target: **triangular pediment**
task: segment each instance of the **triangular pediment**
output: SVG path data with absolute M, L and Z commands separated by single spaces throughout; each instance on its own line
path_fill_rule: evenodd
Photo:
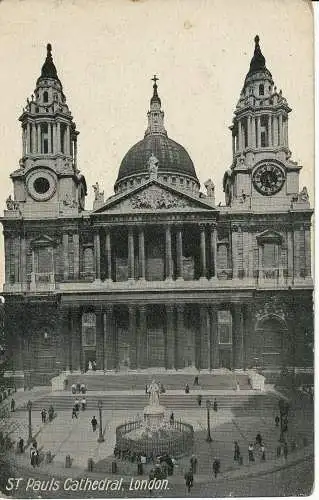
M 282 235 L 276 231 L 274 230 L 266 230 L 257 236 L 257 240 L 260 242 L 269 242 L 267 241 L 274 242 L 281 242 L 282 240 Z
M 31 247 L 48 246 L 52 246 L 56 245 L 56 241 L 50 237 L 46 235 L 40 235 L 32 240 L 30 243 Z
M 209 198 L 202 198 L 196 195 L 177 189 L 170 185 L 161 182 L 157 180 L 150 180 L 145 183 L 127 192 L 119 194 L 109 198 L 102 207 L 95 210 L 94 213 L 108 213 L 117 212 L 124 213 L 158 211 L 191 211 L 214 210 L 215 207 L 209 202 Z

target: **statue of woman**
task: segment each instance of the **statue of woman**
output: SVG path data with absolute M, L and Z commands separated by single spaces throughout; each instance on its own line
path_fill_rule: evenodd
M 150 397 L 150 405 L 157 406 L 159 405 L 159 397 L 160 389 L 158 384 L 157 384 L 154 379 L 148 388 L 148 390 Z

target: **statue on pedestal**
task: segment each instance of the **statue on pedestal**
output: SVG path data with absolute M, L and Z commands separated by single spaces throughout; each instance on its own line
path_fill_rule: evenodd
M 156 382 L 154 379 L 148 388 L 148 391 L 150 399 L 150 405 L 153 406 L 159 406 L 159 398 L 160 390 L 159 386 Z

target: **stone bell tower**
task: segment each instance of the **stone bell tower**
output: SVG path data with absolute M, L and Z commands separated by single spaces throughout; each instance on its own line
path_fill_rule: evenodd
M 47 57 L 42 67 L 41 74 L 36 83 L 35 91 L 27 102 L 19 119 L 22 126 L 22 157 L 20 161 L 20 168 L 11 174 L 14 186 L 14 198 L 11 208 L 18 209 L 23 216 L 36 216 L 55 217 L 59 215 L 72 215 L 84 209 L 84 201 L 86 193 L 86 181 L 77 168 L 77 140 L 78 132 L 64 95 L 63 88 L 53 61 L 51 44 L 47 44 Z M 10 198 L 8 208 L 10 210 Z
M 290 159 L 291 155 L 288 140 L 288 115 L 292 111 L 281 91 L 277 90 L 270 72 L 267 68 L 265 58 L 261 51 L 258 34 L 256 35 L 254 52 L 234 114 L 233 122 L 230 128 L 232 135 L 232 147 L 233 161 L 231 167 L 225 174 L 223 184 L 227 205 L 249 209 L 285 210 L 290 208 L 293 201 L 298 197 L 299 189 L 299 172 L 302 167 Z

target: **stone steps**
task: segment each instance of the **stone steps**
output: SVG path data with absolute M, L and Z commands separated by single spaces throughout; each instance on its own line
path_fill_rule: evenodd
M 102 400 L 103 410 L 115 411 L 119 410 L 142 411 L 144 407 L 148 404 L 149 398 L 144 394 L 131 395 L 121 394 L 113 395 L 103 394 L 101 395 L 86 393 L 87 406 L 87 410 L 92 411 L 97 411 L 98 400 Z M 218 395 L 216 398 L 219 409 L 232 408 L 239 408 L 246 411 L 263 411 L 267 408 L 278 408 L 278 399 L 273 395 L 251 395 L 231 394 L 229 395 Z M 72 410 L 76 396 L 69 394 L 62 394 L 55 396 L 46 396 L 33 402 L 32 410 L 35 411 L 47 408 L 52 404 L 56 411 L 68 410 Z M 185 395 L 187 394 L 163 394 L 160 399 L 160 404 L 170 410 L 198 408 L 197 396 L 194 394 Z M 214 396 L 203 393 L 202 407 L 205 407 L 206 399 L 214 400 Z M 23 405 L 21 409 L 26 407 Z

